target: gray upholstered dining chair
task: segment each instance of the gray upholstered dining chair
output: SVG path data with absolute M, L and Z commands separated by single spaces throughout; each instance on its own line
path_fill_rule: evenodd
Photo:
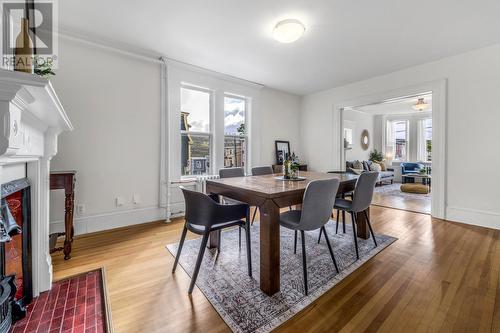
M 274 172 L 272 166 L 258 166 L 252 168 L 252 176 L 256 176 L 269 175 L 274 174 Z M 258 207 L 256 207 L 254 211 L 252 216 L 251 223 L 253 225 Z
M 334 209 L 350 213 L 351 218 L 356 254 L 357 259 L 359 259 L 359 252 L 357 240 L 356 223 L 356 214 L 363 212 L 365 216 L 371 234 L 376 247 L 377 243 L 367 212 L 367 210 L 370 206 L 372 201 L 374 190 L 378 177 L 378 172 L 364 172 L 359 177 L 356 183 L 356 186 L 352 196 L 352 200 L 348 200 L 340 198 L 337 198 L 335 202 Z M 319 236 L 321 239 L 321 231 Z
M 246 176 L 245 175 L 244 170 L 242 167 L 234 167 L 230 168 L 225 168 L 219 169 L 219 177 L 222 178 L 242 177 Z
M 225 168 L 219 169 L 219 177 L 222 178 L 227 178 L 244 177 L 245 175 L 244 168 L 240 167 L 234 167 L 230 168 Z M 241 202 L 231 198 L 227 197 L 223 197 L 223 201 L 226 203 L 232 204 L 236 204 L 241 203 Z M 241 247 L 241 227 L 239 230 L 239 247 Z
M 301 235 L 303 267 L 305 294 L 309 294 L 308 293 L 307 264 L 305 242 L 305 231 L 321 229 L 325 235 L 329 251 L 333 261 L 336 271 L 339 272 L 338 266 L 324 226 L 328 221 L 330 217 L 332 208 L 334 204 L 339 185 L 339 179 L 326 179 L 322 180 L 311 181 L 307 186 L 304 193 L 302 206 L 302 210 L 291 210 L 280 214 L 280 224 L 281 226 L 295 231 L 294 248 L 294 253 L 296 252 L 297 232 L 300 231 Z
M 257 167 L 253 167 L 252 170 L 252 175 L 254 176 L 267 175 L 274 174 L 274 172 L 272 166 L 259 166 Z
M 198 235 L 202 235 L 202 239 L 200 248 L 188 292 L 190 294 L 192 293 L 201 265 L 210 232 L 216 231 L 221 232 L 222 229 L 228 228 L 236 226 L 243 227 L 246 231 L 246 245 L 248 268 L 248 275 L 252 276 L 251 254 L 249 213 L 249 205 L 242 203 L 234 204 L 218 204 L 218 195 L 208 195 L 180 187 L 183 193 L 186 205 L 185 222 L 178 249 L 172 271 L 174 273 L 177 266 L 185 239 L 188 230 Z M 220 242 L 218 246 L 220 252 Z M 219 235 L 219 243 L 221 238 Z

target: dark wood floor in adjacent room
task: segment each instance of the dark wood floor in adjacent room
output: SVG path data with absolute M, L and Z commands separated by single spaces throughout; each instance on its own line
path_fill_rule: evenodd
M 276 331 L 283 332 L 357 332 L 370 331 L 393 332 L 433 331 L 480 332 L 500 332 L 500 231 L 433 219 L 428 215 L 378 207 L 372 207 L 372 218 L 375 231 L 397 237 L 400 239 L 364 265 Z M 75 241 L 71 260 L 65 262 L 61 253 L 54 254 L 53 259 L 55 280 L 102 266 L 106 268 L 108 288 L 115 332 L 230 332 L 228 327 L 197 288 L 190 299 L 187 294 L 189 278 L 181 268 L 172 276 L 171 270 L 174 259 L 165 248 L 166 244 L 178 241 L 183 224 L 182 219 L 169 224 L 159 222 L 78 237 Z

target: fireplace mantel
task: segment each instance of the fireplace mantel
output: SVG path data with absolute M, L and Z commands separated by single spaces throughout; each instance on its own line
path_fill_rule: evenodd
M 27 175 L 31 185 L 32 239 L 32 247 L 33 295 L 37 296 L 40 292 L 50 289 L 52 281 L 52 266 L 49 251 L 49 194 L 50 160 L 57 154 L 57 143 L 58 135 L 64 131 L 71 131 L 73 127 L 49 80 L 28 73 L 9 71 L 0 69 L 0 184 L 5 182 L 2 169 L 7 165 L 27 163 Z

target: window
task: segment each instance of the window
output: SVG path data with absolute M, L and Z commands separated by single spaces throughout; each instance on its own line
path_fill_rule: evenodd
M 426 161 L 430 162 L 431 160 L 432 162 L 432 118 L 427 118 L 423 120 L 424 128 L 425 149 L 426 153 Z
M 387 121 L 387 134 L 386 151 L 392 151 L 394 155 L 394 160 L 399 161 L 406 161 L 408 157 L 408 121 Z
M 181 106 L 180 124 L 181 134 L 181 176 L 192 175 L 200 175 L 210 173 L 210 159 L 212 148 L 212 136 L 210 130 L 211 98 L 211 92 L 205 89 L 188 86 L 183 86 L 181 89 L 181 98 L 180 102 Z
M 224 167 L 246 167 L 246 161 L 247 143 L 246 118 L 247 101 L 245 98 L 228 95 L 224 95 Z

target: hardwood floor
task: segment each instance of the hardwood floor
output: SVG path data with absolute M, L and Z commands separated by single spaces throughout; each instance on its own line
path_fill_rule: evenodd
M 389 234 L 400 239 L 372 259 L 311 305 L 279 328 L 277 332 L 360 332 L 364 331 L 399 332 L 425 331 L 488 332 L 500 332 L 500 231 L 437 220 L 427 215 L 372 206 L 371 214 L 375 232 Z M 174 259 L 166 249 L 165 245 L 179 240 L 183 220 L 178 220 L 170 224 L 158 222 L 96 234 L 77 237 L 74 244 L 71 261 L 64 261 L 62 252 L 53 255 L 55 280 L 101 266 L 106 267 L 108 288 L 115 332 L 229 332 L 228 328 L 199 290 L 195 288 L 191 298 L 187 294 L 189 278 L 181 268 L 172 276 L 171 270 Z
M 373 197 L 372 204 L 379 206 L 399 209 L 422 213 L 431 214 L 431 195 L 405 193 L 400 191 L 401 183 L 395 183 L 393 184 L 385 184 L 376 188 Z

